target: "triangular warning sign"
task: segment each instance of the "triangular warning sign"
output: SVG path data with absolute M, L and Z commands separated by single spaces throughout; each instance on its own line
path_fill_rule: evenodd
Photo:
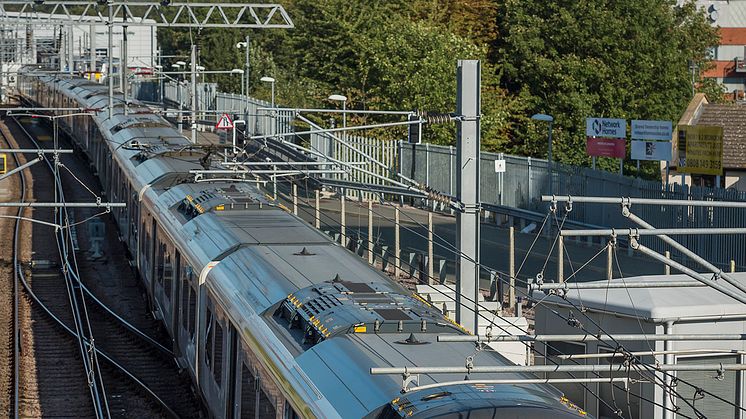
M 233 123 L 228 114 L 223 114 L 219 121 L 218 122 L 215 127 L 217 129 L 233 129 L 234 127 Z

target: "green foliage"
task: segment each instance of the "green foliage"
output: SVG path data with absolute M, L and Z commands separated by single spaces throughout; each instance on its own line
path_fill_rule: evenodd
M 691 96 L 689 62 L 705 65 L 707 47 L 717 44 L 716 32 L 690 1 L 679 7 L 671 0 L 646 1 L 636 0 L 590 0 L 546 2 L 542 1 L 507 0 L 500 6 L 499 17 L 500 36 L 497 42 L 500 60 L 498 64 L 503 70 L 502 84 L 511 91 L 525 96 L 528 111 L 555 115 L 555 153 L 558 160 L 574 164 L 588 164 L 589 160 L 584 151 L 584 119 L 590 116 L 616 117 L 628 119 L 663 119 L 676 120 Z M 536 150 L 545 150 L 535 145 L 533 136 L 528 136 L 523 148 L 524 154 L 537 155 Z
M 717 34 L 691 0 L 678 7 L 673 0 L 434 0 L 352 2 L 344 0 L 289 0 L 282 2 L 297 26 L 293 29 L 251 31 L 251 95 L 269 100 L 269 87 L 258 79 L 266 74 L 277 79 L 277 102 L 294 107 L 334 107 L 326 98 L 333 93 L 347 95 L 349 108 L 451 112 L 455 109 L 455 68 L 457 59 L 482 59 L 482 142 L 486 150 L 544 157 L 546 153 L 546 125 L 529 119 L 535 112 L 554 115 L 554 159 L 568 163 L 590 165 L 590 159 L 585 154 L 584 121 L 587 116 L 676 120 L 692 94 L 690 62 L 702 69 L 708 65 L 706 48 L 717 44 Z M 245 52 L 234 47 L 247 33 L 235 30 L 207 30 L 202 33 L 166 30 L 159 36 L 165 53 L 186 52 L 192 39 L 199 40 L 202 64 L 211 69 L 243 68 Z M 446 124 L 426 127 L 425 140 L 443 144 L 454 144 L 454 126 Z M 698 80 L 697 89 L 708 94 L 709 100 L 722 100 L 722 87 L 712 81 Z M 241 92 L 240 77 L 228 75 L 215 78 L 221 90 Z M 388 129 L 365 133 L 385 138 L 403 138 L 405 129 Z M 351 122 L 384 122 L 392 119 L 359 116 Z M 599 166 L 618 171 L 616 161 L 601 159 Z M 657 170 L 651 166 L 645 169 L 653 175 Z

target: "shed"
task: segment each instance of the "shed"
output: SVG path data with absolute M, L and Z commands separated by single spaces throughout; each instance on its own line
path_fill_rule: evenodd
M 564 298 L 539 292 L 535 296 L 536 300 L 543 300 L 536 308 L 535 335 L 562 335 L 590 333 L 663 335 L 668 334 L 745 334 L 746 306 L 708 286 L 673 288 L 630 288 L 569 290 Z M 621 409 L 624 417 L 641 418 L 666 418 L 662 406 L 677 406 L 682 415 L 697 417 L 689 403 L 695 398 L 696 389 L 687 383 L 703 388 L 739 406 L 746 405 L 746 397 L 743 372 L 726 372 L 719 378 L 716 372 L 682 372 L 673 373 L 679 382 L 675 388 L 681 397 L 666 400 L 662 387 L 648 382 L 631 384 L 629 397 L 621 383 L 616 390 L 609 384 L 587 384 L 587 389 L 580 384 L 560 385 L 570 398 L 584 404 L 585 410 L 599 418 L 615 418 L 614 409 Z M 620 345 L 630 352 L 639 352 L 639 359 L 648 364 L 662 363 L 691 364 L 716 363 L 729 364 L 744 363 L 746 351 L 745 341 L 648 341 L 621 342 L 578 342 L 560 341 L 536 344 L 537 364 L 551 364 L 555 362 L 563 364 L 600 364 L 621 363 L 623 358 L 615 355 Z M 708 418 L 744 418 L 744 412 L 714 397 L 706 395 L 694 402 L 694 407 Z M 627 284 L 644 281 L 697 281 L 683 274 L 670 275 L 653 275 L 612 279 L 613 283 L 623 281 Z M 606 354 L 594 358 L 562 359 L 563 354 Z M 746 284 L 746 273 L 731 274 L 740 283 Z M 719 279 L 719 283 L 738 292 L 736 288 Z M 627 374 L 632 378 L 641 378 L 631 369 Z M 552 374 L 551 377 L 570 377 L 566 374 Z M 634 393 L 658 404 L 643 401 Z M 657 373 L 658 380 L 666 378 L 662 373 Z M 605 401 L 601 403 L 593 393 Z

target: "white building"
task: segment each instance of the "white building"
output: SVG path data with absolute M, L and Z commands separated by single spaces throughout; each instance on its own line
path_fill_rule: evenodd
M 22 66 L 28 64 L 42 64 L 63 71 L 69 71 L 72 64 L 72 70 L 82 72 L 91 70 L 90 50 L 94 50 L 97 58 L 96 68 L 92 71 L 102 71 L 108 59 L 108 28 L 104 25 L 6 25 L 0 28 L 1 63 L 2 79 L 3 86 L 13 86 L 15 82 L 14 73 Z M 144 26 L 128 26 L 127 31 L 128 67 L 133 69 L 142 68 L 152 69 L 155 65 L 155 53 L 158 49 L 156 28 Z M 112 55 L 116 62 L 115 73 L 122 53 L 123 26 L 114 26 L 113 35 Z M 64 15 L 52 15 L 51 19 L 63 19 Z M 40 21 L 50 16 L 39 13 Z M 6 14 L 13 16 L 12 12 Z
M 709 287 L 685 288 L 645 288 L 593 289 L 569 291 L 565 301 L 555 296 L 549 297 L 536 307 L 535 332 L 539 335 L 599 333 L 599 328 L 610 334 L 643 334 L 660 336 L 668 334 L 744 334 L 746 327 L 746 305 L 728 297 Z M 617 418 L 614 412 L 591 393 L 596 393 L 610 405 L 621 410 L 623 417 L 663 419 L 663 408 L 632 395 L 637 394 L 660 405 L 673 406 L 667 401 L 661 386 L 645 382 L 630 385 L 630 396 L 621 382 L 613 393 L 611 384 L 586 384 L 590 391 L 577 384 L 557 384 L 573 402 L 580 404 L 592 415 L 599 418 Z M 674 341 L 667 344 L 662 341 L 645 341 L 623 342 L 624 349 L 633 352 L 645 352 L 656 351 L 656 355 L 639 356 L 645 363 L 706 364 L 741 364 L 745 362 L 746 346 L 742 341 Z M 674 389 L 689 401 L 695 398 L 695 389 L 683 382 L 689 382 L 740 406 L 746 406 L 746 390 L 744 372 L 726 371 L 719 379 L 715 371 L 700 372 L 682 371 L 673 374 L 680 380 Z M 537 356 L 536 364 L 554 364 L 545 357 L 561 364 L 617 364 L 622 362 L 621 357 L 568 360 L 560 358 L 561 354 L 614 354 L 617 346 L 612 342 L 570 342 L 556 341 L 549 344 L 536 343 L 536 349 L 545 356 Z M 694 402 L 694 406 L 708 418 L 745 418 L 743 411 L 706 394 Z M 695 281 L 684 275 L 626 277 L 625 283 L 668 280 L 677 281 Z M 673 403 L 683 415 L 698 417 L 686 402 L 673 396 Z M 734 274 L 739 282 L 746 284 L 746 272 Z M 553 378 L 569 378 L 568 374 L 547 374 Z M 577 373 L 575 377 L 596 377 L 593 373 Z M 632 369 L 628 377 L 641 378 Z M 615 373 L 614 377 L 627 377 L 626 373 Z M 583 327 L 573 327 L 574 322 L 574 317 Z M 585 313 L 579 312 L 575 307 L 584 307 Z M 537 299 L 542 300 L 543 294 L 538 292 Z M 728 285 L 721 278 L 718 283 Z M 609 378 L 609 372 L 600 375 Z M 668 350 L 668 357 L 661 353 Z

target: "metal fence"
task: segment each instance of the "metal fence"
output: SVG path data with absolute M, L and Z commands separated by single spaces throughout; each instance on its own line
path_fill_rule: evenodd
M 659 182 L 642 180 L 597 170 L 554 163 L 550 172 L 547 160 L 490 153 L 481 153 L 480 195 L 483 203 L 545 213 L 549 205 L 541 202 L 541 195 L 561 195 L 723 200 L 746 201 L 746 193 L 732 190 L 690 187 L 673 184 L 666 187 Z M 414 145 L 402 142 L 380 140 L 354 135 L 315 133 L 286 139 L 307 144 L 314 151 L 362 169 L 334 177 L 340 179 L 372 184 L 381 184 L 394 177 L 396 172 L 423 183 L 440 192 L 451 195 L 456 193 L 456 148 L 426 144 Z M 205 84 L 197 88 L 198 118 L 202 124 L 215 124 L 223 112 L 239 118 L 245 117 L 250 135 L 293 134 L 298 123 L 318 131 L 321 127 L 291 111 L 274 111 L 271 103 L 239 95 L 216 92 L 213 86 Z M 637 215 L 659 228 L 684 227 L 746 227 L 746 210 L 722 208 L 668 207 L 640 206 L 632 209 Z M 726 268 L 732 258 L 740 268 L 746 265 L 746 242 L 741 236 L 679 236 L 680 242 L 717 265 Z M 633 227 L 617 206 L 596 204 L 574 205 L 567 218 L 580 223 L 612 227 Z M 164 101 L 189 110 L 190 93 L 187 86 L 164 82 Z M 646 236 L 640 241 L 658 251 L 669 250 L 660 241 Z M 159 89 L 134 87 L 133 93 L 136 97 L 159 94 Z M 505 173 L 495 173 L 495 162 L 498 158 L 506 161 Z M 349 189 L 348 196 L 368 198 L 372 197 Z M 679 258 L 680 262 L 689 263 L 685 258 Z M 161 98 L 150 98 L 157 103 Z
M 677 184 L 664 185 L 656 181 L 648 181 L 597 170 L 553 163 L 551 173 L 551 188 L 549 167 L 547 160 L 482 152 L 481 157 L 481 174 L 480 185 L 481 203 L 508 206 L 545 214 L 549 205 L 541 201 L 541 195 L 551 195 L 657 198 L 684 200 L 709 200 L 746 201 L 746 193 L 733 190 L 682 186 Z M 400 169 L 402 174 L 424 183 L 440 192 L 452 195 L 456 193 L 456 148 L 426 144 L 416 145 L 400 143 Z M 746 209 L 704 207 L 634 206 L 631 211 L 657 228 L 698 227 L 708 228 L 731 227 L 746 227 Z M 733 259 L 738 267 L 746 266 L 746 240 L 740 235 L 692 235 L 676 237 L 683 244 L 725 270 Z M 575 204 L 567 215 L 567 219 L 590 225 L 610 227 L 637 227 L 621 214 L 621 206 L 596 204 Z M 671 250 L 655 237 L 643 237 L 642 243 L 660 252 Z M 498 158 L 506 161 L 505 173 L 495 173 L 495 162 Z M 675 256 L 681 261 L 690 265 L 686 258 Z

